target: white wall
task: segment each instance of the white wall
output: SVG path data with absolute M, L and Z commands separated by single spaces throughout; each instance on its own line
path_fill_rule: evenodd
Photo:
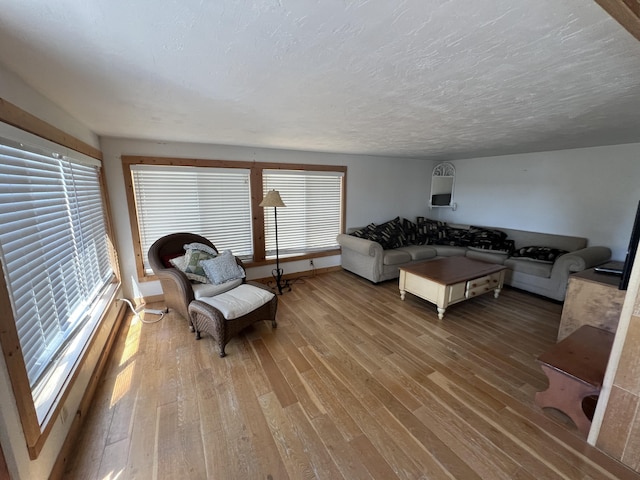
M 23 82 L 18 76 L 5 68 L 0 63 L 0 97 L 17 106 L 42 120 L 98 149 L 99 147 L 99 139 L 97 135 L 59 106 L 55 104 Z
M 122 273 L 125 295 L 129 298 L 158 295 L 162 293 L 159 282 L 138 282 L 137 278 L 121 160 L 121 155 L 141 155 L 226 160 L 333 165 L 347 166 L 347 198 L 346 227 L 382 222 L 398 216 L 410 218 L 425 214 L 428 199 L 432 162 L 427 161 L 366 156 L 333 154 L 201 144 L 171 143 L 113 138 L 103 138 L 101 142 Z M 280 263 L 286 274 L 309 270 L 308 261 Z M 340 256 L 319 257 L 314 262 L 316 269 L 340 265 Z M 248 278 L 263 278 L 271 276 L 272 265 L 248 269 Z
M 431 217 L 455 223 L 484 225 L 587 237 L 590 245 L 604 245 L 613 249 L 612 259 L 624 260 L 630 233 L 640 197 L 640 144 L 620 145 L 452 161 L 456 168 L 455 193 L 456 211 L 441 209 Z
M 47 479 L 65 439 L 72 420 L 92 374 L 96 362 L 106 340 L 106 334 L 101 334 L 95 343 L 95 347 L 89 352 L 87 360 L 64 404 L 64 408 L 67 413 L 66 422 L 59 417 L 54 425 L 37 460 L 30 460 L 16 405 L 16 401 L 24 401 L 14 397 L 4 357 L 0 354 L 0 440 L 12 478 L 16 480 L 26 479 L 34 480 Z M 97 148 L 99 144 L 97 136 L 58 106 L 54 104 L 22 82 L 19 78 L 0 65 L 0 97 L 45 121 Z

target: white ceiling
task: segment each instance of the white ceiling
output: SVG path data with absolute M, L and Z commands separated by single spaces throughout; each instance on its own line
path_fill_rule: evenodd
M 471 2 L 451 0 L 267 0 L 259 1 L 235 0 L 0 0 L 0 63 L 100 135 L 171 141 L 181 141 L 335 152 L 447 159 L 635 142 L 640 142 L 640 43 L 592 0 L 478 0 Z

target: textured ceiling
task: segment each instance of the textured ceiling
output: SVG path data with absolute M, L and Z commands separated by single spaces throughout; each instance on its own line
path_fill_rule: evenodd
M 389 1 L 285 0 L 258 1 L 152 0 L 109 1 L 93 0 L 2 0 L 0 11 L 0 63 L 100 135 L 172 141 L 182 141 L 320 151 L 447 159 L 635 142 L 640 142 L 640 43 L 591 0 L 477 0 L 473 2 L 422 0 Z

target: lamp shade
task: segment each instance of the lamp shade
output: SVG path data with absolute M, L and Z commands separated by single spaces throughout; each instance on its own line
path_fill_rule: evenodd
M 280 196 L 279 192 L 275 190 L 270 190 L 259 205 L 261 207 L 286 207 Z

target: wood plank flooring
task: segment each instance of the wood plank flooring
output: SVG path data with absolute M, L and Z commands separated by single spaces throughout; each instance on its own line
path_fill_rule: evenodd
M 396 280 L 376 285 L 349 273 L 340 271 L 303 279 L 279 299 L 278 328 L 272 331 L 269 321 L 254 325 L 227 345 L 227 357 L 220 359 L 209 336 L 196 342 L 185 320 L 172 313 L 156 324 L 144 324 L 134 317 L 124 325 L 73 456 L 67 461 L 66 479 L 340 479 L 585 479 L 640 479 L 636 474 L 586 443 L 568 419 L 551 409 L 540 410 L 533 402 L 535 392 L 546 388 L 547 382 L 535 358 L 555 342 L 562 305 L 506 287 L 497 300 L 490 294 L 448 308 L 443 320 L 438 320 L 435 306 L 410 294 L 401 302 Z

